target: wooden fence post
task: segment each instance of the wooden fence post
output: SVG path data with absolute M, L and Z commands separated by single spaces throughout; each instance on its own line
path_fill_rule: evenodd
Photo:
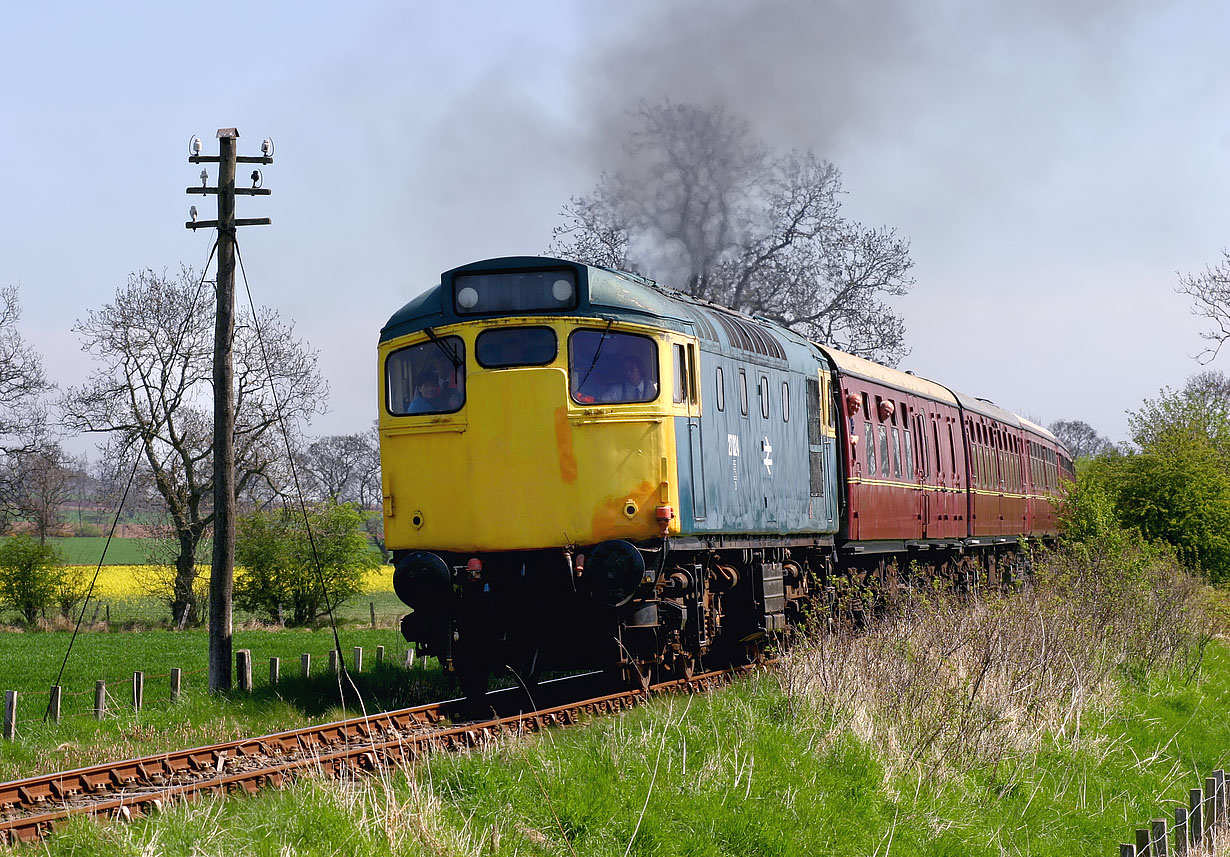
M 251 651 L 244 649 L 236 650 L 236 671 L 238 675 L 241 690 L 247 692 L 251 692 L 253 688 Z
M 138 671 L 133 673 L 132 694 L 132 700 L 134 712 L 140 712 L 143 705 L 143 698 L 144 676 L 143 672 Z
M 1164 817 L 1159 819 L 1153 819 L 1150 821 L 1151 835 L 1149 846 L 1149 852 L 1152 857 L 1169 857 L 1168 852 L 1168 838 L 1167 821 Z
M 1152 857 L 1151 851 L 1149 846 L 1151 835 L 1149 829 L 1135 829 L 1135 851 L 1138 857 Z
M 1216 791 L 1216 780 L 1212 777 L 1207 777 L 1205 781 L 1204 798 L 1203 832 L 1205 842 L 1211 842 L 1216 820 L 1216 805 L 1215 801 Z
M 100 720 L 104 719 L 106 712 L 106 685 L 104 680 L 97 680 L 95 685 L 94 702 L 94 714 L 96 719 Z
M 363 655 L 363 650 L 361 646 L 356 646 L 353 653 L 354 661 L 354 671 L 359 674 L 362 671 Z
M 339 672 L 339 667 L 338 650 L 334 648 L 329 651 L 329 670 L 331 674 L 335 674 Z
M 1225 826 L 1227 823 L 1227 799 L 1225 770 L 1215 770 L 1213 773 L 1216 785 L 1216 797 L 1215 802 L 1217 809 L 1217 817 L 1221 825 Z
M 1189 798 L 1188 831 L 1189 845 L 1199 846 L 1203 833 L 1202 813 L 1203 807 L 1203 798 L 1201 789 L 1197 788 L 1189 790 Z
M 376 662 L 379 666 L 379 664 L 383 664 L 385 651 L 385 647 L 381 645 L 376 647 Z
M 182 689 L 182 672 L 180 668 L 172 668 L 170 671 L 170 696 L 172 704 L 178 702 L 180 698 Z
M 109 603 L 105 605 L 105 622 L 107 630 L 110 630 L 111 620 L 110 606 Z
M 1120 857 L 1137 857 L 1136 848 L 1134 844 L 1122 843 L 1120 846 Z
M 311 656 L 310 653 L 301 653 L 301 672 L 302 678 L 307 679 L 310 675 Z
M 275 686 L 279 683 L 280 677 L 280 657 L 270 657 L 270 685 Z
M 49 700 L 48 711 L 49 715 L 53 722 L 57 723 L 61 723 L 62 691 L 61 686 L 51 686 Z
M 1174 850 L 1176 855 L 1183 855 L 1187 853 L 1188 835 L 1188 817 L 1187 808 L 1180 806 L 1175 806 L 1175 813 L 1174 842 Z
M 376 613 L 375 606 L 374 602 L 369 602 L 370 610 L 371 627 L 374 629 L 377 625 L 376 618 Z
M 408 669 L 415 667 L 416 653 L 413 648 L 409 648 L 405 654 L 405 668 Z
M 3 726 L 3 738 L 7 740 L 14 740 L 16 722 L 18 691 L 9 690 L 5 692 L 5 704 Z

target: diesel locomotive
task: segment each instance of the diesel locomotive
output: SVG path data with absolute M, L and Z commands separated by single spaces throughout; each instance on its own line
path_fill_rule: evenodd
M 754 657 L 765 641 L 798 621 L 810 598 L 850 585 L 890 595 L 920 569 L 967 589 L 1002 582 L 1020 571 L 1023 544 L 1056 536 L 1056 500 L 1073 467 L 1065 449 L 1049 431 L 992 403 L 809 340 L 775 323 L 697 299 L 627 273 L 545 257 L 509 257 L 457 267 L 395 313 L 381 332 L 378 354 L 383 511 L 396 595 L 412 609 L 400 623 L 404 637 L 458 676 L 467 696 L 484 693 L 491 671 L 510 667 L 528 682 L 545 669 L 605 668 L 646 683 L 652 676 L 687 675 L 703 662 Z

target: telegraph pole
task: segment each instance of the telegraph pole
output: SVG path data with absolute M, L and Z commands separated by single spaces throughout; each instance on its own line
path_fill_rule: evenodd
M 235 188 L 236 163 L 272 164 L 272 140 L 264 140 L 261 157 L 243 157 L 236 154 L 237 128 L 218 129 L 219 156 L 200 156 L 200 138 L 191 140 L 189 163 L 218 163 L 218 187 L 207 187 L 207 171 L 203 170 L 201 187 L 187 187 L 188 194 L 217 194 L 217 221 L 197 221 L 195 205 L 186 228 L 216 227 L 218 231 L 217 302 L 213 364 L 214 410 L 213 458 L 214 468 L 214 529 L 209 602 L 209 687 L 211 691 L 229 690 L 232 682 L 232 607 L 235 542 L 235 481 L 233 357 L 235 240 L 237 226 L 271 224 L 270 218 L 235 219 L 235 195 L 268 195 L 271 191 L 260 187 L 261 175 L 259 170 L 252 171 L 252 188 Z

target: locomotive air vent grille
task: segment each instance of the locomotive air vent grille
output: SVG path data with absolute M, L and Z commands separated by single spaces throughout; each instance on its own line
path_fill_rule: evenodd
M 721 312 L 709 312 L 725 331 L 732 345 L 739 349 L 780 359 L 785 359 L 784 351 L 774 336 L 756 324 L 731 313 Z

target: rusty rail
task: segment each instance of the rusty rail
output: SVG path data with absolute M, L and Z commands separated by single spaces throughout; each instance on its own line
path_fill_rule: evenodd
M 76 814 L 126 820 L 156 812 L 171 803 L 208 793 L 225 794 L 239 790 L 252 794 L 267 785 L 279 786 L 304 771 L 319 771 L 337 775 L 347 771 L 373 770 L 407 764 L 428 750 L 462 750 L 477 747 L 499 737 L 537 732 L 548 727 L 572 725 L 586 718 L 631 709 L 655 693 L 704 691 L 727 680 L 747 667 L 673 680 L 642 690 L 627 690 L 532 711 L 449 725 L 446 712 L 459 704 L 454 700 L 198 748 L 188 749 L 35 777 L 0 784 L 0 843 L 37 840 Z

